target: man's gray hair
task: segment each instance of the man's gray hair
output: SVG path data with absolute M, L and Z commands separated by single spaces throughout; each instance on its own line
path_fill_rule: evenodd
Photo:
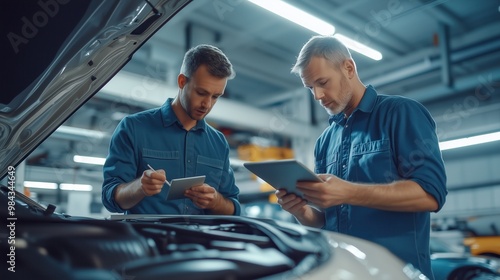
M 180 72 L 182 74 L 189 78 L 190 78 L 197 69 L 202 65 L 206 65 L 209 73 L 214 76 L 220 78 L 226 78 L 231 79 L 235 77 L 235 73 L 231 63 L 227 57 L 219 48 L 209 45 L 203 44 L 192 48 L 186 52 L 183 61 Z
M 296 62 L 291 71 L 291 73 L 300 74 L 308 65 L 313 57 L 319 57 L 323 58 L 332 63 L 333 66 L 339 68 L 346 59 L 352 59 L 351 53 L 344 44 L 337 39 L 332 36 L 323 36 L 317 35 L 310 38 L 306 44 L 302 48 L 296 61 Z

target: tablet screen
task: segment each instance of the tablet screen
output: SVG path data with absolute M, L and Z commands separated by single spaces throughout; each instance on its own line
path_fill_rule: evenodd
M 289 192 L 292 192 L 298 195 L 303 196 L 300 192 L 296 190 L 296 181 L 322 181 L 316 174 L 301 163 L 294 159 L 288 159 L 286 160 L 279 160 L 255 162 L 247 162 L 243 164 L 246 168 L 276 189 L 285 189 Z
M 184 178 L 172 179 L 170 189 L 166 199 L 169 200 L 180 199 L 187 198 L 184 195 L 185 190 L 186 190 L 194 186 L 201 185 L 203 184 L 205 179 L 205 175 L 201 175 L 203 176 L 197 176 Z

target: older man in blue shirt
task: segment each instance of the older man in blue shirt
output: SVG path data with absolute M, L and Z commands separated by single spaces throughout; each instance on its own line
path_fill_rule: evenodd
M 102 192 L 102 200 L 105 207 L 112 212 L 124 212 L 128 214 L 205 214 L 240 215 L 240 205 L 238 201 L 239 190 L 235 183 L 234 175 L 229 163 L 229 146 L 223 134 L 206 123 L 204 118 L 211 110 L 219 97 L 223 95 L 228 79 L 234 78 L 234 72 L 231 64 L 225 55 L 218 48 L 207 45 L 200 45 L 191 49 L 186 53 L 178 79 L 179 92 L 175 99 L 168 99 L 162 107 L 149 110 L 131 115 L 121 120 L 112 137 L 108 155 L 103 169 L 104 177 Z M 199 175 L 206 175 L 204 185 L 194 186 L 185 192 L 186 199 L 166 200 L 169 188 L 165 183 L 166 179 L 182 178 Z M 150 171 L 148 165 L 156 168 L 155 172 Z
M 357 74 L 356 66 L 347 48 L 333 36 L 315 36 L 306 43 L 300 53 L 292 72 L 299 74 L 305 87 L 309 88 L 315 97 L 330 115 L 329 125 L 316 142 L 315 153 L 315 170 L 325 182 L 298 182 L 298 190 L 304 193 L 304 199 L 283 190 L 277 191 L 278 203 L 297 218 L 304 225 L 314 226 L 363 238 L 382 245 L 399 257 L 422 271 L 428 278 L 433 279 L 430 261 L 429 239 L 430 233 L 430 212 L 440 210 L 445 202 L 446 191 L 446 175 L 436 133 L 435 123 L 427 110 L 418 102 L 399 96 L 378 95 L 373 87 L 362 84 Z

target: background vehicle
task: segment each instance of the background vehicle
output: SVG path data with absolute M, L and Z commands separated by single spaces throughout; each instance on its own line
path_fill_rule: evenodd
M 488 256 L 500 258 L 500 215 L 486 215 L 478 217 L 473 217 L 466 220 L 466 231 L 469 233 L 463 241 L 464 246 L 465 245 L 472 255 L 484 256 Z
M 438 237 L 432 236 L 430 241 L 431 257 L 431 262 L 434 275 L 437 280 L 455 280 L 478 279 L 486 279 L 495 280 L 500 279 L 500 260 L 495 258 L 477 257 L 471 255 L 463 250 L 458 249 L 452 246 Z
M 500 258 L 500 236 L 475 236 L 473 237 L 469 237 L 465 238 L 463 242 L 465 246 L 467 246 L 469 251 L 472 255 L 483 256 L 489 256 L 493 257 Z

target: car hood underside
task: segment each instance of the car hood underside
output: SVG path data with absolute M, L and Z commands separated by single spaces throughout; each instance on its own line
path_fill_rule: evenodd
M 18 164 L 60 125 L 107 82 L 128 62 L 135 51 L 174 15 L 190 1 L 184 0 L 150 0 L 104 1 L 98 0 L 74 1 L 66 0 L 49 0 L 47 1 L 2 1 L 2 9 L 9 12 L 9 18 L 2 21 L 2 37 L 6 48 L 2 53 L 4 64 L 10 67 L 2 76 L 2 94 L 0 98 L 0 158 L 2 158 L 0 178 L 5 176 L 8 166 L 14 166 Z

